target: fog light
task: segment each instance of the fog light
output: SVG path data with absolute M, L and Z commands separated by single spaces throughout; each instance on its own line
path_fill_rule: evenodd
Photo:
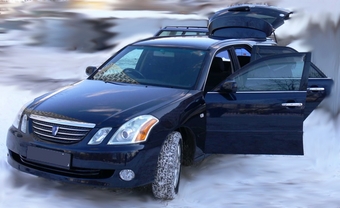
M 119 174 L 121 179 L 125 181 L 131 181 L 135 176 L 135 174 L 132 170 L 128 169 L 123 169 L 125 170 L 121 170 Z

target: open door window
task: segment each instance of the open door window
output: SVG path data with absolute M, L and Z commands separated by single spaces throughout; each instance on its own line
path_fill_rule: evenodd
M 251 56 L 250 62 L 251 60 L 251 62 L 257 60 L 257 59 L 272 55 L 283 54 L 291 53 L 295 53 L 298 52 L 294 49 L 289 47 L 281 46 L 268 46 L 254 45 L 252 49 Z
M 230 38 L 263 38 L 268 37 L 272 34 L 274 30 L 283 25 L 285 20 L 289 19 L 292 12 L 287 10 L 281 9 L 275 7 L 262 5 L 239 5 L 226 8 L 217 12 L 209 18 L 208 26 L 210 35 L 215 36 Z

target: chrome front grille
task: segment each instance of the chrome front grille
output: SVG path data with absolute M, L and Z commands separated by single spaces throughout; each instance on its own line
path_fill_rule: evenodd
M 66 144 L 70 144 L 78 142 L 82 140 L 95 125 L 91 123 L 85 123 L 81 122 L 64 120 L 34 115 L 30 116 L 32 122 L 33 134 L 40 139 L 52 142 Z

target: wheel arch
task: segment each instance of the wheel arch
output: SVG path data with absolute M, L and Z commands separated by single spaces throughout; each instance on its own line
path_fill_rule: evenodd
M 189 166 L 193 164 L 194 162 L 194 158 L 196 149 L 196 145 L 195 136 L 191 129 L 190 129 L 186 127 L 181 127 L 176 130 L 176 131 L 180 132 L 182 136 L 182 155 L 183 153 L 182 160 L 182 165 L 187 166 Z

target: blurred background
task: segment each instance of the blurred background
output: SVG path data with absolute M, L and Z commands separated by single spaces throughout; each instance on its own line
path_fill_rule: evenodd
M 0 78 L 0 82 L 20 85 L 24 83 L 26 89 L 39 90 L 43 84 L 50 90 L 86 77 L 83 71 L 87 65 L 99 65 L 107 58 L 120 48 L 131 42 L 154 35 L 161 28 L 168 25 L 206 26 L 209 15 L 218 10 L 234 4 L 250 3 L 257 4 L 265 4 L 285 8 L 294 11 L 292 19 L 276 31 L 279 45 L 289 45 L 300 51 L 313 51 L 313 62 L 329 76 L 335 80 L 339 80 L 340 37 L 339 24 L 340 4 L 331 0 L 325 0 L 321 2 L 316 0 L 303 0 L 299 1 L 287 0 L 248 1 L 226 0 L 123 0 L 0 0 L 0 7 L 0 69 L 4 75 Z M 339 84 L 335 81 L 332 95 L 331 100 L 323 102 L 321 106 L 336 117 L 340 113 L 339 90 Z

